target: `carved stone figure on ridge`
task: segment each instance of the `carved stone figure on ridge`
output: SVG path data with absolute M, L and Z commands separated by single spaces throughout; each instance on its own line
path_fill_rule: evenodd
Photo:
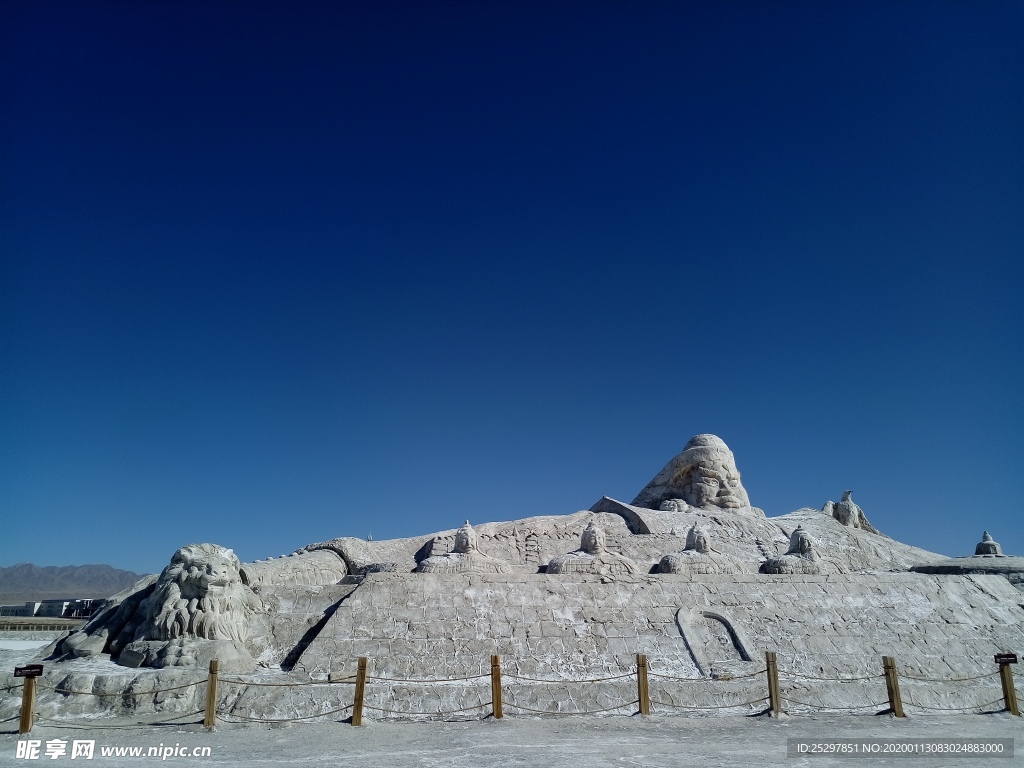
M 989 532 L 984 530 L 982 540 L 976 545 L 975 556 L 987 556 L 1004 557 L 1000 545 L 994 541 Z
M 813 544 L 808 532 L 798 525 L 791 535 L 789 548 L 783 556 L 767 559 L 761 568 L 762 573 L 773 574 L 821 574 L 820 559 L 814 549 Z
M 231 550 L 214 544 L 189 544 L 179 549 L 155 582 L 124 601 L 114 603 L 88 623 L 81 632 L 70 636 L 63 644 L 63 652 L 82 657 L 108 652 L 122 665 L 136 667 L 200 666 L 217 657 L 224 671 L 240 672 L 254 670 L 255 664 L 245 645 L 251 617 L 260 604 L 258 598 L 242 583 L 239 560 Z
M 495 558 L 486 555 L 479 551 L 477 535 L 468 520 L 456 533 L 452 552 L 431 556 L 421 561 L 415 571 L 419 573 L 510 573 L 509 565 Z
M 581 546 L 578 550 L 555 557 L 548 565 L 546 572 L 556 574 L 569 574 L 574 573 L 608 575 L 633 574 L 639 573 L 640 569 L 634 561 L 622 555 L 608 551 L 606 547 L 605 534 L 602 528 L 591 522 L 586 527 L 581 536 Z
M 849 527 L 864 530 L 871 533 L 880 534 L 868 521 L 863 511 L 852 499 L 852 491 L 846 490 L 840 502 L 827 501 L 822 509 L 823 513 L 830 515 L 843 525 Z
M 715 435 L 703 434 L 694 437 L 687 443 L 682 452 L 672 459 L 645 487 L 633 501 L 631 505 L 666 511 L 684 511 L 691 507 L 703 509 L 722 509 L 734 511 L 750 511 L 748 495 L 742 484 L 733 454 L 722 440 Z
M 703 530 L 695 523 L 687 533 L 685 547 L 682 551 L 665 555 L 659 563 L 656 570 L 661 573 L 686 574 L 707 574 L 734 573 L 738 570 L 733 563 L 723 556 L 712 551 L 708 543 L 706 535 Z

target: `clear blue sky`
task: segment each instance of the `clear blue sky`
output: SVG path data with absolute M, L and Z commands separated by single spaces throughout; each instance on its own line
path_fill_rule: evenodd
M 1024 555 L 1024 332 L 1024 12 L 1019 2 L 196 2 L 30 2 L 0 3 L 0 565 L 106 563 L 139 571 L 157 571 L 183 543 L 213 540 L 251 561 L 342 535 L 382 538 L 423 534 L 461 524 L 577 511 L 606 494 L 627 501 L 696 433 L 716 432 L 733 448 L 752 501 L 774 516 L 853 492 L 874 525 L 896 538 L 949 555 L 970 554 L 985 528 L 1012 553 Z

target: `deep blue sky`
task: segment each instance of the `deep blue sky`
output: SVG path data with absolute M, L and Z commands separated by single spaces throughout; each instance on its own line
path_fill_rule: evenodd
M 207 540 L 233 547 L 244 561 L 276 555 L 331 536 L 413 536 L 462 524 L 577 511 L 605 494 L 628 501 L 695 433 L 716 432 L 733 448 L 752 501 L 774 515 L 836 499 L 849 487 L 875 526 L 901 540 L 950 555 L 970 554 L 984 527 L 1012 553 L 1024 555 L 1024 362 L 1024 47 L 1024 12 L 1019 2 L 413 2 L 409 3 L 69 2 L 0 3 L 0 516 L 0 565 L 104 563 L 140 571 L 158 570 L 180 544 Z

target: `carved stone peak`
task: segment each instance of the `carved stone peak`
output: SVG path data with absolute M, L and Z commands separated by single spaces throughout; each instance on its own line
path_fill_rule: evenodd
M 722 439 L 712 434 L 700 434 L 690 439 L 679 454 L 670 461 L 641 491 L 631 504 L 636 506 L 665 511 L 685 511 L 686 506 L 704 509 L 750 510 L 749 497 L 741 482 L 740 474 L 731 451 Z
M 879 533 L 868 521 L 862 509 L 852 500 L 852 490 L 845 490 L 839 502 L 827 501 L 821 511 L 831 516 L 841 524 L 847 527 L 863 530 L 873 533 Z

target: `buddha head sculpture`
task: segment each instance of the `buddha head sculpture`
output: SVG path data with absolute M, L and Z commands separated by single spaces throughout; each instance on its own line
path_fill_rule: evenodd
M 582 533 L 581 538 L 581 550 L 589 554 L 594 555 L 600 554 L 606 550 L 606 546 L 605 535 L 603 529 L 591 522 L 587 526 Z
M 618 553 L 609 551 L 606 546 L 605 533 L 601 527 L 591 522 L 586 526 L 581 535 L 581 547 L 572 552 L 555 557 L 548 563 L 547 574 L 567 574 L 571 573 L 592 574 L 607 576 L 634 574 L 639 573 L 639 568 L 633 560 Z
M 760 572 L 770 574 L 818 574 L 822 572 L 822 562 L 814 549 L 812 541 L 807 531 L 798 525 L 791 535 L 788 550 L 784 555 L 767 559 L 761 566 Z
M 453 551 L 457 553 L 464 554 L 477 550 L 477 535 L 467 519 L 465 524 L 456 532 Z
M 810 559 L 815 559 L 815 555 L 812 541 L 807 531 L 798 525 L 791 535 L 790 540 L 789 548 L 785 555 L 790 555 L 804 557 Z
M 685 551 L 694 551 L 702 553 L 709 553 L 709 547 L 705 533 L 695 523 L 689 530 L 686 538 Z
M 712 434 L 702 434 L 692 438 L 683 449 L 634 499 L 633 505 L 666 511 L 681 511 L 682 506 L 675 500 L 681 500 L 687 505 L 699 508 L 716 508 L 733 510 L 750 507 L 748 495 L 742 484 L 733 454 L 721 439 Z
M 729 558 L 718 553 L 713 553 L 710 547 L 705 533 L 695 522 L 688 531 L 684 550 L 664 555 L 655 567 L 654 572 L 671 574 L 696 575 L 725 574 L 738 572 L 737 564 Z

